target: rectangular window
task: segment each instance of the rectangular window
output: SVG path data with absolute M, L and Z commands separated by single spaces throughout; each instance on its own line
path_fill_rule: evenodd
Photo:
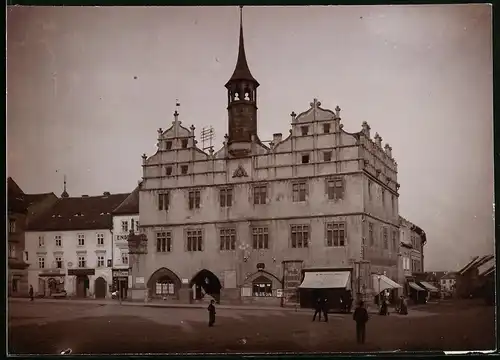
M 269 249 L 269 243 L 268 228 L 266 227 L 255 227 L 252 229 L 253 241 L 253 249 Z
M 383 243 L 384 249 L 388 249 L 388 229 L 384 227 L 383 230 Z
M 253 187 L 254 199 L 254 204 L 266 204 L 267 192 L 267 185 L 257 185 Z
M 16 231 L 16 223 L 15 219 L 9 219 L 9 233 L 15 233 Z
M 385 205 L 385 190 L 383 189 L 381 189 L 381 195 L 382 205 Z
M 302 136 L 304 136 L 308 135 L 308 133 L 309 127 L 307 126 L 301 126 L 301 132 Z
M 165 231 L 167 232 L 157 232 L 156 234 L 156 238 L 157 252 L 171 252 L 172 250 L 172 235 L 170 231 Z
M 182 149 L 183 147 L 184 149 L 188 147 L 188 141 L 187 139 L 183 139 L 181 142 Z
M 337 179 L 328 180 L 327 192 L 328 194 L 328 199 L 333 200 L 337 200 L 342 198 L 343 197 L 344 189 L 343 182 L 341 178 L 335 178 Z
M 323 132 L 326 133 L 330 133 L 330 124 L 328 123 L 324 124 L 323 125 Z
M 45 267 L 45 258 L 43 257 L 39 257 L 38 260 L 38 264 L 40 269 L 44 269 Z
M 189 209 L 200 208 L 200 190 L 191 190 L 193 191 L 189 191 Z
M 331 160 L 332 152 L 330 151 L 326 151 L 328 152 L 323 152 L 323 158 L 324 162 L 330 162 Z
M 166 176 L 171 176 L 172 174 L 172 166 L 167 166 L 166 169 Z
M 306 164 L 310 162 L 310 155 L 308 154 L 302 154 L 301 160 L 302 164 Z
M 55 235 L 55 246 L 58 247 L 62 247 L 62 236 L 60 235 Z
M 223 207 L 231 207 L 232 205 L 232 197 L 233 189 L 231 188 L 222 188 L 219 190 L 220 198 L 220 206 Z
M 223 228 L 225 229 L 220 229 L 220 249 L 221 251 L 228 250 L 235 250 L 236 238 L 236 230 L 233 228 Z
M 392 242 L 393 252 L 398 252 L 397 236 L 397 232 L 395 231 L 393 231 L 392 234 Z
M 59 270 L 60 269 L 64 266 L 62 266 L 63 264 L 62 257 L 57 257 L 55 258 L 56 266 Z
M 172 143 L 171 141 L 167 141 L 166 144 L 166 149 L 169 150 L 172 148 Z
M 372 198 L 372 183 L 369 179 L 368 184 L 368 195 L 370 201 Z
M 85 244 L 85 235 L 83 234 L 79 234 L 77 235 L 78 241 L 78 246 L 84 246 Z
M 170 196 L 168 190 L 167 192 L 159 193 L 158 196 L 158 208 L 160 211 L 163 210 L 168 211 L 169 207 L 169 200 Z
M 306 248 L 308 247 L 309 237 L 309 226 L 307 225 L 292 225 L 291 228 L 291 244 L 292 248 Z
M 198 229 L 194 230 L 187 230 L 187 251 L 193 252 L 194 251 L 202 251 L 203 249 L 203 244 L 202 231 L 201 229 Z
M 26 251 L 24 252 L 25 256 L 25 260 L 27 263 L 29 259 L 29 255 L 28 251 Z
M 9 258 L 14 258 L 16 257 L 16 253 L 14 244 L 9 243 L 9 249 L 8 247 L 9 252 L 8 254 Z
M 121 260 L 123 265 L 127 265 L 128 263 L 128 253 L 123 252 L 122 254 L 121 252 Z
M 98 256 L 97 257 L 97 267 L 104 267 L 105 262 L 104 257 L 105 256 L 100 255 Z
M 347 244 L 345 240 L 346 234 L 345 230 L 346 224 L 343 222 L 334 222 L 332 223 L 327 223 L 327 246 L 332 247 L 343 247 Z
M 306 201 L 306 182 L 298 182 L 300 183 L 296 183 L 292 184 L 293 196 L 293 201 L 296 202 Z
M 392 195 L 392 211 L 394 215 L 396 212 L 396 206 L 395 197 L 396 196 Z
M 374 224 L 371 222 L 368 223 L 369 239 L 369 243 L 371 247 L 373 247 L 375 243 L 374 234 Z
M 136 229 L 134 228 L 135 224 L 135 220 L 133 219 L 131 219 L 131 230 L 135 232 Z
M 188 172 L 188 165 L 181 165 L 181 173 L 182 175 L 186 175 Z
M 127 233 L 128 233 L 129 229 L 128 231 L 128 221 L 124 220 L 123 219 L 121 223 L 122 231 L 122 232 Z
M 104 244 L 104 234 L 102 233 L 98 233 L 97 236 L 97 245 L 99 246 L 103 246 Z
M 44 247 L 44 235 L 40 235 L 38 238 L 38 243 L 39 247 Z
M 86 257 L 84 256 L 78 256 L 78 267 L 81 268 L 85 268 L 86 266 Z

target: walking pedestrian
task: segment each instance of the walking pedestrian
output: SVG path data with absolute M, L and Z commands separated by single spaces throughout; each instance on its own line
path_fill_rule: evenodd
M 317 297 L 315 304 L 315 312 L 312 321 L 314 322 L 316 318 L 316 315 L 319 315 L 319 321 L 321 321 L 322 304 L 321 297 Z
M 34 291 L 32 285 L 30 285 L 29 290 L 30 301 L 33 301 L 34 299 Z
M 355 310 L 353 315 L 353 319 L 356 323 L 356 333 L 357 343 L 362 344 L 364 344 L 365 341 L 366 325 L 369 319 L 368 313 L 365 307 L 364 308 L 364 303 L 363 301 L 359 301 L 358 306 Z
M 214 303 L 216 302 L 213 300 L 211 300 L 209 305 L 207 309 L 209 313 L 209 322 L 208 326 L 212 328 L 215 322 L 215 315 L 216 313 Z

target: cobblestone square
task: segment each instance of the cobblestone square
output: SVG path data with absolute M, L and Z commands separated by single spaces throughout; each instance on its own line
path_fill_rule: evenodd
M 459 303 L 432 304 L 411 310 L 408 316 L 393 314 L 384 318 L 373 313 L 367 327 L 367 344 L 357 345 L 355 341 L 355 325 L 350 315 L 342 314 L 331 314 L 328 322 L 312 322 L 311 311 L 218 309 L 215 327 L 207 327 L 208 315 L 206 309 L 162 308 L 120 305 L 76 304 L 66 301 L 59 303 L 46 303 L 42 301 L 9 303 L 9 353 L 14 354 L 56 354 L 67 348 L 71 348 L 74 354 L 205 352 L 313 352 L 378 351 L 482 350 L 495 349 L 495 335 L 494 308 L 479 304 Z

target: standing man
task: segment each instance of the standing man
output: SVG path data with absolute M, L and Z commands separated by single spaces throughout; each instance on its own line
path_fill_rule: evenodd
M 33 301 L 34 299 L 34 291 L 32 285 L 30 285 L 29 291 L 30 301 Z
M 365 307 L 364 306 L 364 302 L 360 301 L 358 306 L 355 310 L 353 315 L 353 319 L 356 323 L 356 331 L 357 343 L 360 344 L 364 344 L 365 340 L 365 328 L 369 318 L 368 313 Z
M 213 327 L 215 320 L 215 315 L 216 313 L 214 304 L 215 302 L 216 301 L 212 300 L 211 299 L 210 304 L 207 309 L 209 313 L 209 322 L 208 326 L 211 327 Z
M 328 301 L 327 297 L 323 297 L 321 303 L 321 309 L 324 315 L 325 321 L 326 322 L 328 322 Z
M 314 322 L 316 318 L 316 315 L 319 315 L 319 321 L 321 321 L 322 304 L 321 297 L 318 296 L 316 299 L 315 306 L 315 312 L 312 321 Z

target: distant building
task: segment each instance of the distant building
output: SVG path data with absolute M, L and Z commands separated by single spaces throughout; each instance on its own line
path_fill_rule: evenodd
M 129 258 L 128 237 L 130 233 L 139 234 L 139 186 L 112 212 L 113 218 L 113 262 L 112 266 L 113 280 L 113 290 L 118 291 L 122 298 L 127 298 L 129 279 Z
M 361 132 L 349 133 L 344 130 L 338 106 L 334 111 L 322 108 L 318 100 L 314 99 L 307 110 L 297 115 L 292 111 L 289 135 L 275 134 L 269 145 L 260 140 L 257 129 L 257 81 L 250 73 L 245 55 L 242 26 L 240 27 L 239 50 L 235 71 L 227 84 L 228 133 L 220 149 L 205 152 L 197 147 L 194 125 L 189 128 L 182 126 L 177 110 L 171 128 L 158 130 L 158 151 L 152 156 L 143 156 L 143 182 L 139 194 L 140 219 L 142 238 L 135 237 L 131 249 L 132 263 L 132 297 L 143 299 L 146 290 L 150 297 L 164 297 L 188 301 L 202 298 L 205 293 L 223 301 L 252 302 L 270 304 L 295 304 L 300 296 L 300 302 L 311 300 L 309 291 L 318 288 L 318 279 L 328 283 L 328 287 L 353 292 L 355 296 L 370 296 L 374 290 L 373 275 L 379 275 L 384 285 L 397 278 L 399 235 L 397 166 L 388 143 L 384 147 L 378 134 L 371 138 L 369 125 L 364 121 Z
M 405 285 L 403 289 L 403 295 L 411 297 L 416 303 L 428 296 L 428 291 L 423 286 L 416 284 L 416 276 L 420 274 L 424 276 L 419 276 L 418 280 L 425 281 L 424 266 L 424 246 L 427 241 L 425 232 L 419 227 L 403 217 L 399 217 L 400 227 L 400 239 L 399 278 L 399 282 Z
M 457 273 L 455 272 L 447 272 L 439 279 L 440 285 L 440 291 L 453 296 L 455 292 L 456 288 L 456 281 Z
M 112 254 L 112 211 L 126 199 L 129 194 L 111 194 L 106 192 L 101 196 L 63 197 L 28 226 L 26 233 L 26 249 L 29 259 L 29 283 L 33 285 L 36 294 L 40 296 L 50 296 L 65 291 L 69 296 L 105 298 L 109 293 L 109 286 L 112 280 L 111 264 Z
M 36 194 L 25 194 L 10 176 L 7 180 L 8 234 L 8 296 L 27 296 L 29 288 L 28 277 L 28 258 L 25 252 L 25 227 L 45 210 L 57 201 L 57 197 L 54 193 Z

